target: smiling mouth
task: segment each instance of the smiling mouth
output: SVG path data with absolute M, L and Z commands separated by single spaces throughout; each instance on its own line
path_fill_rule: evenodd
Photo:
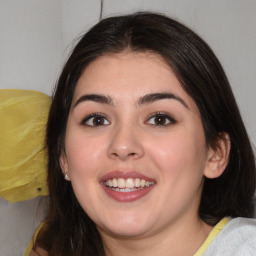
M 119 192 L 131 192 L 141 190 L 149 187 L 155 184 L 155 182 L 153 181 L 146 181 L 145 179 L 135 178 L 126 178 L 128 179 L 120 178 L 112 178 L 114 179 L 109 179 L 106 181 L 104 183 L 105 186 L 110 189 Z

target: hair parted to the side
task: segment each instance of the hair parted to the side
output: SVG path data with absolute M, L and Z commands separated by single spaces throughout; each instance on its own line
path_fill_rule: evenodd
M 84 69 L 95 59 L 107 53 L 117 53 L 127 50 L 137 52 L 151 51 L 161 56 L 175 73 L 185 91 L 193 98 L 200 112 L 206 138 L 207 146 L 217 147 L 219 138 L 226 132 L 230 137 L 231 148 L 228 166 L 220 177 L 215 179 L 205 179 L 199 213 L 200 217 L 207 223 L 213 225 L 225 216 L 238 217 L 253 217 L 253 196 L 255 188 L 255 160 L 251 145 L 230 86 L 222 67 L 212 51 L 204 41 L 188 28 L 174 20 L 162 15 L 151 13 L 137 13 L 129 15 L 108 18 L 101 21 L 85 34 L 77 44 L 64 67 L 57 84 L 49 115 L 47 130 L 48 166 L 48 179 L 50 195 L 49 212 L 44 225 L 37 238 L 36 245 L 43 247 L 52 255 L 56 256 L 61 255 L 105 255 L 101 239 L 94 224 L 80 206 L 75 196 L 70 183 L 64 180 L 59 161 L 60 154 L 65 150 L 64 143 L 66 126 L 70 107 L 77 82 Z

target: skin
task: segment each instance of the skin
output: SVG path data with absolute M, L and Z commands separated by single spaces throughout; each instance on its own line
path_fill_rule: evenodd
M 71 181 L 76 196 L 83 209 L 94 222 L 102 238 L 107 255 L 191 255 L 196 252 L 212 229 L 198 217 L 198 211 L 202 190 L 204 176 L 214 178 L 221 175 L 227 163 L 229 149 L 227 143 L 220 141 L 220 146 L 216 151 L 206 145 L 204 132 L 198 108 L 193 100 L 183 89 L 171 69 L 160 56 L 152 53 L 135 53 L 127 51 L 117 54 L 109 54 L 98 58 L 87 67 L 81 76 L 76 87 L 68 120 L 65 141 L 65 150 L 60 159 L 63 173 L 68 175 L 67 179 Z M 120 202 L 110 197 L 102 187 L 101 180 L 103 176 L 114 171 L 125 173 L 134 171 L 146 176 L 155 183 L 149 193 L 135 201 L 127 202 Z M 171 93 L 175 98 L 158 99 L 150 102 L 142 102 L 142 97 L 154 93 Z M 85 100 L 81 97 L 91 94 L 102 95 L 111 98 L 111 102 L 98 102 L 94 99 Z M 98 118 L 88 116 L 97 113 Z M 156 112 L 161 121 L 157 123 Z M 97 119 L 101 125 L 94 125 Z
M 43 249 L 38 247 L 38 248 L 35 249 L 37 250 L 33 250 L 31 251 L 29 256 L 48 256 L 48 252 Z

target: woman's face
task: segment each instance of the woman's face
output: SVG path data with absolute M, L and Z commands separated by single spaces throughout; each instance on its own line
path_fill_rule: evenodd
M 68 119 L 65 141 L 65 152 L 61 157 L 61 161 L 63 172 L 69 175 L 76 197 L 84 210 L 95 223 L 100 233 L 106 233 L 121 236 L 141 237 L 167 230 L 177 225 L 187 225 L 192 219 L 196 219 L 200 200 L 204 173 L 207 171 L 209 155 L 206 145 L 204 133 L 198 109 L 194 101 L 184 90 L 168 65 L 158 55 L 150 53 L 142 53 L 124 52 L 117 54 L 110 54 L 98 58 L 87 67 L 81 76 L 76 87 L 71 108 Z

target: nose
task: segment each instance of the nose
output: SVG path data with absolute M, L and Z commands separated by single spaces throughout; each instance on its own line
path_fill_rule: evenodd
M 130 126 L 126 127 L 122 126 L 123 127 L 118 127 L 114 132 L 113 130 L 108 150 L 108 156 L 113 159 L 118 159 L 122 161 L 125 161 L 129 159 L 137 159 L 141 158 L 144 154 L 144 151 L 141 139 L 138 132 L 135 127 Z

